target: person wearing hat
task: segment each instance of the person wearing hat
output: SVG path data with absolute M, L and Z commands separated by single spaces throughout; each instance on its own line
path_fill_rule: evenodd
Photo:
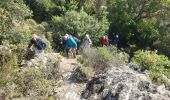
M 66 40 L 64 50 L 67 51 L 68 49 L 67 55 L 68 53 L 69 58 L 71 56 L 73 56 L 75 59 L 76 57 L 77 43 L 76 42 L 71 36 L 67 35 L 66 34 L 63 38 L 65 42 Z
M 33 44 L 35 48 L 35 55 L 40 55 L 38 54 L 43 53 L 43 51 L 46 47 L 47 45 L 45 41 L 37 36 L 38 35 L 34 34 L 33 33 L 32 38 L 28 46 L 28 49 L 32 49 L 31 48 Z

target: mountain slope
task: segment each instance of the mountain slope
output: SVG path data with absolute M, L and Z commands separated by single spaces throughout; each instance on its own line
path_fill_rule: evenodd
M 137 66 L 133 64 L 125 64 L 114 66 L 114 65 L 110 68 L 104 72 L 95 76 L 92 80 L 87 83 L 85 82 L 76 82 L 73 76 L 77 68 L 82 65 L 78 63 L 76 59 L 68 59 L 56 53 L 47 53 L 39 56 L 27 62 L 27 66 L 40 66 L 46 68 L 46 74 L 48 79 L 50 76 L 50 74 L 57 73 L 57 78 L 55 81 L 55 86 L 53 86 L 53 90 L 51 94 L 54 99 L 59 100 L 80 100 L 84 99 L 91 100 L 169 100 L 170 98 L 170 91 L 166 90 L 164 85 L 159 86 L 152 84 L 152 83 L 150 79 L 146 73 L 142 73 L 134 70 Z

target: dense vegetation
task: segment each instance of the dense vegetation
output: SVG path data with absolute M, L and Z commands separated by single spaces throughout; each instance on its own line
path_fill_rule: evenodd
M 60 37 L 67 33 L 75 36 L 80 39 L 84 38 L 85 34 L 89 34 L 93 42 L 93 46 L 95 47 L 99 45 L 99 38 L 107 33 L 111 39 L 113 37 L 112 34 L 114 33 L 119 35 L 119 42 L 118 46 L 122 50 L 133 55 L 132 61 L 140 65 L 141 70 L 149 70 L 152 80 L 156 81 L 155 77 L 161 76 L 164 73 L 169 79 L 170 75 L 170 31 L 169 29 L 170 25 L 170 21 L 169 17 L 170 13 L 170 0 L 0 0 L 0 45 L 6 46 L 12 50 L 11 54 L 0 51 L 0 60 L 6 59 L 4 62 L 0 61 L 0 69 L 1 67 L 0 76 L 0 87 L 6 86 L 9 82 L 13 81 L 11 76 L 17 69 L 20 65 L 23 59 L 25 51 L 32 34 L 36 33 L 37 34 L 48 42 L 48 47 L 46 51 L 57 51 L 61 48 L 60 41 Z M 100 66 L 101 70 L 103 66 L 109 66 L 111 60 L 116 59 L 119 63 L 121 60 L 120 59 L 127 60 L 126 56 L 117 60 L 116 57 L 118 57 L 114 49 L 112 48 L 94 48 L 83 54 L 79 61 L 83 64 L 87 66 L 92 66 L 96 68 L 95 66 Z M 23 75 L 20 79 L 18 78 L 19 85 L 22 89 L 27 87 L 23 84 L 19 84 L 24 81 L 24 77 L 28 77 Z M 42 81 L 49 84 L 51 83 L 39 76 L 36 83 Z M 29 69 L 35 74 L 33 69 Z M 20 73 L 22 74 L 28 73 L 26 72 Z M 157 52 L 153 51 L 157 49 Z M 21 92 L 23 90 L 17 90 Z M 4 78 L 5 74 L 7 77 Z M 96 51 L 97 53 L 93 55 Z

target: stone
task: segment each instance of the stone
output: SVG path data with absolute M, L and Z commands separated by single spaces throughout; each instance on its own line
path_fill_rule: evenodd
M 95 95 L 93 94 L 97 94 L 98 98 L 102 99 L 103 100 L 158 100 L 158 96 L 159 98 L 159 100 L 170 100 L 170 91 L 166 90 L 165 87 L 166 86 L 159 86 L 159 87 L 153 84 L 147 74 L 142 73 L 139 71 L 135 70 L 131 67 L 128 65 L 123 65 L 115 67 L 114 66 L 102 74 L 97 75 L 87 84 L 85 89 L 82 93 L 82 98 L 89 99 Z M 101 90 L 101 86 L 103 86 L 102 88 Z M 100 92 L 98 91 L 99 89 L 100 91 Z

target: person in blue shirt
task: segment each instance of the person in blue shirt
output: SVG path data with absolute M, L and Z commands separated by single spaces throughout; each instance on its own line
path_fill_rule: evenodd
M 76 42 L 73 38 L 73 37 L 66 35 L 64 37 L 65 43 L 64 50 L 67 51 L 68 49 L 67 55 L 70 56 L 68 57 L 73 56 L 75 59 L 76 57 L 77 43 Z
M 34 45 L 35 49 L 35 55 L 40 55 L 38 54 L 43 53 L 43 51 L 46 47 L 47 45 L 45 41 L 37 36 L 38 35 L 34 34 L 33 33 L 32 38 L 28 46 L 28 49 L 31 49 L 31 46 Z

